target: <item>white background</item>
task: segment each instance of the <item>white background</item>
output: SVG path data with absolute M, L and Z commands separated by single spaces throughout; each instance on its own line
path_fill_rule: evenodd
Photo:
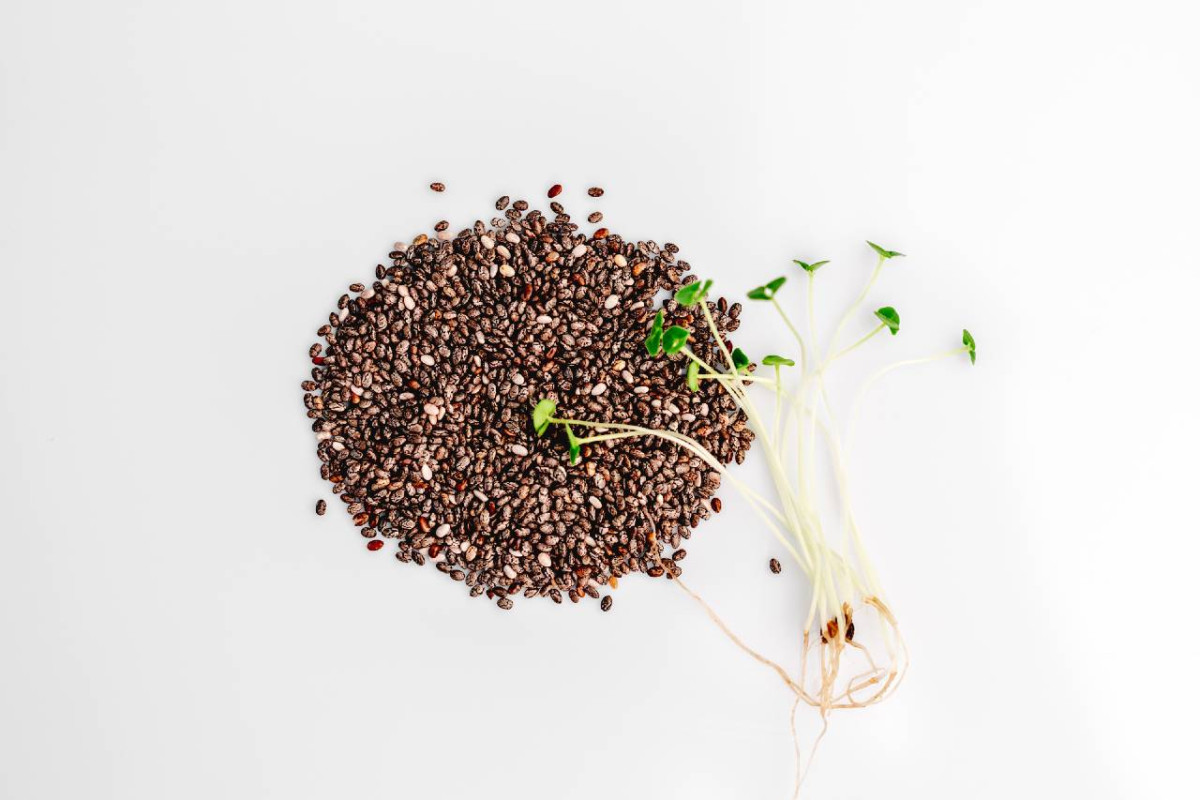
M 500 193 L 537 200 L 556 181 L 579 217 L 595 207 L 582 190 L 601 183 L 607 223 L 627 237 L 677 241 L 695 268 L 732 296 L 791 268 L 791 257 L 834 259 L 820 274 L 822 330 L 868 274 L 867 237 L 910 254 L 888 268 L 875 299 L 901 309 L 902 335 L 875 343 L 833 386 L 841 402 L 870 367 L 951 347 L 965 324 L 979 339 L 979 366 L 955 360 L 895 374 L 868 401 L 853 468 L 860 517 L 914 655 L 909 680 L 887 705 L 834 717 L 805 792 L 815 798 L 1170 797 L 1194 789 L 1196 491 L 1198 74 L 1192 3 L 950 0 L 942 2 L 313 3 L 8 0 L 0 11 L 0 284 L 5 337 L 0 388 L 0 793 L 2 798 L 785 798 L 792 789 L 786 694 L 773 676 L 735 650 L 688 599 L 663 581 L 625 580 L 612 610 L 523 601 L 508 615 L 437 574 L 370 553 L 342 513 L 312 514 L 323 488 L 299 389 L 313 332 L 347 283 L 367 278 L 392 244 L 448 217 L 456 229 L 491 213 Z M 729 489 L 725 512 L 692 539 L 686 575 L 750 641 L 793 666 L 804 591 L 796 568 L 771 577 L 765 561 L 777 551 Z M 776 321 L 752 308 L 739 340 L 758 353 L 775 343 Z M 818 728 L 812 713 L 800 715 L 805 744 Z

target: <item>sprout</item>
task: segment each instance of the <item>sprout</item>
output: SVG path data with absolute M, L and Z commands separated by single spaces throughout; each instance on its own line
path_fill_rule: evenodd
M 539 401 L 534 408 L 531 415 L 533 424 L 538 437 L 541 437 L 547 430 L 551 422 L 551 418 L 556 410 L 556 402 L 551 399 L 547 398 Z
M 694 392 L 699 390 L 699 363 L 691 359 L 688 366 L 686 376 L 686 384 L 690 390 Z
M 696 281 L 683 287 L 676 292 L 675 301 L 680 305 L 686 307 L 692 306 L 699 302 L 703 301 L 712 285 L 711 279 L 704 281 Z
M 740 372 L 749 366 L 750 360 L 740 348 L 735 348 L 732 352 L 732 361 L 736 371 Z
M 794 366 L 795 362 L 791 359 L 777 355 L 767 355 L 762 360 L 763 365 L 768 366 Z
M 888 306 L 880 308 L 874 312 L 875 316 L 889 329 L 892 335 L 896 335 L 899 331 L 900 323 L 899 315 L 893 307 Z
M 976 344 L 974 338 L 968 330 L 964 329 L 963 332 L 962 341 L 965 348 L 969 355 L 972 365 L 976 364 Z
M 663 330 L 664 312 L 660 309 L 657 314 L 652 325 L 651 330 L 645 341 L 645 347 L 649 356 L 656 356 L 660 353 L 663 334 Z
M 904 254 L 899 252 L 885 249 L 874 243 L 868 240 L 867 244 L 884 260 L 890 259 L 896 257 L 904 257 Z
M 672 326 L 663 333 L 662 344 L 663 352 L 668 355 L 674 354 L 680 351 L 686 343 L 690 334 L 686 328 L 679 326 Z
M 755 300 L 771 300 L 786 281 L 786 277 L 779 277 L 762 286 L 757 287 L 748 292 L 748 298 Z
M 793 263 L 799 266 L 803 269 L 811 274 L 816 272 L 823 265 L 830 263 L 828 260 L 823 260 L 812 263 L 811 264 L 800 260 L 793 260 Z
M 564 427 L 568 438 L 568 447 L 571 466 L 577 464 L 580 456 L 581 448 L 580 442 L 574 434 L 570 425 L 564 423 Z

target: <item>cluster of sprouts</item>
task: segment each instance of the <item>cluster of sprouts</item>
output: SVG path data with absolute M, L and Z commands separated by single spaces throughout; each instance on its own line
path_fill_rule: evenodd
M 798 348 L 799 370 L 794 359 L 770 353 L 758 362 L 771 373 L 763 376 L 743 351 L 729 347 L 716 328 L 707 297 L 713 281 L 697 281 L 680 288 L 674 298 L 681 307 L 698 307 L 720 354 L 719 364 L 709 364 L 687 345 L 692 331 L 677 325 L 664 328 L 664 312 L 658 311 L 644 344 L 650 356 L 672 358 L 686 363 L 680 378 L 695 392 L 702 381 L 716 381 L 744 413 L 772 478 L 774 497 L 769 499 L 743 482 L 699 443 L 678 431 L 556 417 L 556 403 L 548 398 L 538 402 L 531 415 L 539 437 L 553 425 L 563 426 L 572 465 L 578 462 L 583 445 L 649 436 L 664 439 L 696 456 L 745 497 L 765 530 L 775 538 L 807 578 L 813 590 L 800 638 L 801 660 L 796 674 L 744 644 L 700 597 L 677 578 L 674 582 L 701 604 L 716 623 L 743 650 L 776 672 L 794 695 L 790 720 L 795 740 L 795 712 L 801 701 L 819 710 L 824 730 L 831 710 L 866 707 L 882 701 L 897 689 L 908 667 L 908 654 L 895 616 L 866 550 L 851 503 L 846 457 L 862 397 L 875 382 L 895 369 L 965 354 L 974 365 L 977 353 L 972 335 L 963 329 L 961 345 L 928 357 L 895 362 L 877 371 L 863 383 L 851 407 L 844 438 L 824 381 L 830 367 L 886 331 L 895 336 L 900 330 L 900 315 L 889 305 L 874 310 L 874 326 L 853 343 L 840 347 L 843 330 L 855 319 L 887 263 L 903 255 L 868 242 L 878 258 L 866 286 L 842 315 L 828 343 L 818 342 L 814 311 L 816 272 L 829 261 L 794 262 L 807 277 L 807 335 L 801 334 L 778 298 L 788 278 L 779 277 L 748 292 L 749 299 L 773 306 Z M 839 504 L 837 526 L 829 526 L 819 510 L 814 478 L 823 461 L 826 454 L 835 480 Z M 803 778 L 797 745 L 796 793 Z M 769 397 L 764 408 L 751 396 L 761 391 Z M 799 374 L 788 384 L 785 370 Z

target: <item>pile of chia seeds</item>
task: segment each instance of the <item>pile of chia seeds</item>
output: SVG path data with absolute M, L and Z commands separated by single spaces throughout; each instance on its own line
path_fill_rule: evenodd
M 714 382 L 705 380 L 697 393 L 686 389 L 684 356 L 648 358 L 643 342 L 655 313 L 654 297 L 693 280 L 673 243 L 628 242 L 603 227 L 585 235 L 556 201 L 553 219 L 505 197 L 496 202 L 501 215 L 455 234 L 419 235 L 410 245 L 397 244 L 369 286 L 356 282 L 340 300 L 309 353 L 314 364 L 303 398 L 316 435 L 322 472 L 375 552 L 389 539 L 397 560 L 435 567 L 508 610 L 515 594 L 552 600 L 598 598 L 633 571 L 667 579 L 680 574 L 681 542 L 720 505 L 715 496 L 721 477 L 688 452 L 657 438 L 646 437 L 585 446 L 580 463 L 571 466 L 560 426 L 539 439 L 529 419 L 532 405 L 544 397 L 557 400 L 558 416 L 668 429 L 692 436 L 723 462 L 742 461 L 753 437 L 743 416 Z M 666 323 L 691 327 L 691 349 L 712 364 L 721 358 L 701 318 L 667 300 Z M 721 299 L 708 304 L 723 335 L 737 329 L 740 306 Z

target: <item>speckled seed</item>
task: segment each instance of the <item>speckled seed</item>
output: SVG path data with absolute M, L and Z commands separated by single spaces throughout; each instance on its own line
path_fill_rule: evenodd
M 615 294 L 610 294 L 606 299 L 604 305 L 604 309 L 611 309 L 616 307 L 619 302 L 619 296 Z
M 444 192 L 446 188 L 443 182 L 434 182 L 430 184 L 430 189 L 435 192 Z
M 587 217 L 588 222 L 593 224 L 598 223 L 603 220 L 603 213 L 596 211 L 598 212 L 593 212 Z
M 514 454 L 518 456 L 523 457 L 528 455 L 528 450 L 522 445 L 518 444 L 514 444 L 510 446 L 510 451 Z
M 502 597 L 497 600 L 497 604 L 500 609 L 505 610 L 512 610 L 514 603 L 507 597 Z
M 317 501 L 315 509 L 317 515 L 323 515 L 326 513 L 327 507 L 326 501 L 323 498 Z
M 597 198 L 603 196 L 604 192 L 604 189 L 600 187 L 591 187 L 586 191 L 590 197 Z
M 609 611 L 613 604 L 613 600 L 611 595 L 605 595 L 601 601 L 601 610 L 605 612 Z
M 447 230 L 449 223 L 447 220 L 442 220 L 437 222 L 434 228 L 436 232 L 442 232 Z
M 775 574 L 779 574 L 782 568 L 781 563 L 777 559 L 773 558 L 769 560 L 769 567 L 771 572 Z

